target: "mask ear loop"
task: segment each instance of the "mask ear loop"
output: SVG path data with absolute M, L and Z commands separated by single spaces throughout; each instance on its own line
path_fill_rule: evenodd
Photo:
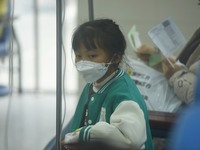
M 114 62 L 111 62 L 115 59 L 113 58 L 118 54 L 115 53 L 109 62 L 110 63 L 106 63 L 110 65 L 110 64 L 114 64 Z
M 115 55 L 114 53 L 114 55 L 108 63 L 104 63 L 106 67 L 108 67 L 112 64 L 115 64 L 112 62 Z
M 109 63 L 110 64 L 118 64 L 118 62 L 113 61 L 115 62 L 111 62 L 114 60 L 115 56 L 120 55 L 121 56 L 120 52 L 119 54 L 117 53 L 115 53 Z M 122 63 L 123 59 L 123 58 L 125 54 L 123 54 L 121 59 L 119 63 L 120 65 Z

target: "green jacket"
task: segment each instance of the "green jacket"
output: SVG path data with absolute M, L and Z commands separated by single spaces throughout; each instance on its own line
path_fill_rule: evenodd
M 147 139 L 145 143 L 145 150 L 154 150 L 153 146 L 151 134 L 149 125 L 147 108 L 146 107 L 144 100 L 133 81 L 125 72 L 119 69 L 114 77 L 105 84 L 99 89 L 97 93 L 89 94 L 92 86 L 93 85 L 88 83 L 85 87 L 82 93 L 74 115 L 74 119 L 72 125 L 71 131 L 74 131 L 82 126 L 80 133 L 79 140 L 82 141 L 89 141 L 95 137 L 99 127 L 95 127 L 95 124 L 99 123 L 100 132 L 102 130 L 106 131 L 106 127 L 108 126 L 108 133 L 111 128 L 110 125 L 105 124 L 105 122 L 114 126 L 117 123 L 113 123 L 112 115 L 120 119 L 121 116 L 117 114 L 126 114 L 121 119 L 124 120 L 125 125 L 127 120 L 127 122 L 131 120 L 135 121 L 133 117 L 125 119 L 129 114 L 128 109 L 128 105 L 133 104 L 135 107 L 135 103 L 141 111 L 144 116 L 140 117 L 145 120 L 146 124 L 146 135 L 145 133 Z M 122 125 L 122 132 L 123 130 L 127 133 L 128 137 L 133 135 L 130 135 L 128 130 L 136 132 L 138 131 L 134 131 L 134 126 L 129 126 L 129 130 Z M 134 107 L 131 108 L 134 112 Z M 127 128 L 129 124 L 127 123 Z M 92 131 L 93 126 L 94 130 Z M 123 124 L 123 122 L 119 125 Z M 125 111 L 124 112 L 119 111 Z M 126 139 L 123 140 L 126 141 Z

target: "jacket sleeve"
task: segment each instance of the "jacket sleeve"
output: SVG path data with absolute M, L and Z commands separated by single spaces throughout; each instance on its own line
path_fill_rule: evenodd
M 200 61 L 198 61 L 192 65 L 191 66 L 188 70 L 184 69 L 185 70 L 181 70 L 173 74 L 174 75 L 170 78 L 169 83 L 174 89 L 174 91 L 179 98 L 185 103 L 187 104 L 192 102 L 194 95 L 195 85 L 197 77 L 196 74 L 200 64 Z
M 80 133 L 79 140 L 81 139 L 84 141 L 97 141 L 104 142 L 110 144 L 119 148 L 129 149 L 130 148 L 142 149 L 145 147 L 144 145 L 147 138 L 146 131 L 146 125 L 143 111 L 140 108 L 138 104 L 132 101 L 122 101 L 117 107 L 111 116 L 110 120 L 110 124 L 106 122 L 99 122 L 92 126 L 88 126 L 81 129 Z

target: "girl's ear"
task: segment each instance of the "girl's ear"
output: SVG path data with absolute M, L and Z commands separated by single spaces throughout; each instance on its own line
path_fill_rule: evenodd
M 121 62 L 122 58 L 122 54 L 121 53 L 117 53 L 114 55 L 113 62 L 115 64 L 119 64 Z

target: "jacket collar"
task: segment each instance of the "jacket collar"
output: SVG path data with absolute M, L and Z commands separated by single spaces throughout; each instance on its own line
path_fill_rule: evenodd
M 112 78 L 100 88 L 97 92 L 99 94 L 104 92 L 111 83 L 112 83 L 117 79 L 124 75 L 124 71 L 122 69 L 118 69 L 116 73 L 113 78 Z

